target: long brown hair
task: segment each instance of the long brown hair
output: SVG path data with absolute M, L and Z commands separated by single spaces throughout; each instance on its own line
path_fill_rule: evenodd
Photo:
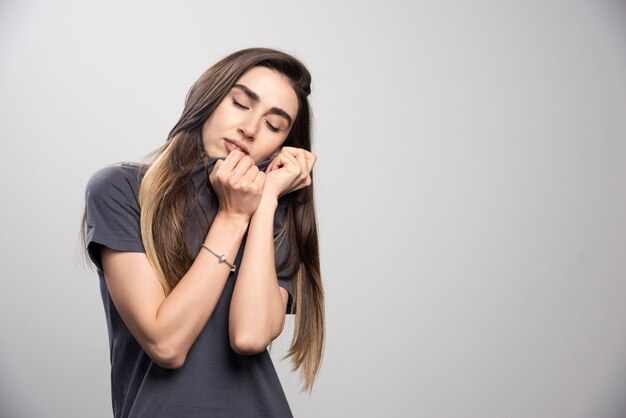
M 301 148 L 311 151 L 311 113 L 308 101 L 311 79 L 310 73 L 299 60 L 281 51 L 265 48 L 249 48 L 230 54 L 205 71 L 193 85 L 187 94 L 182 115 L 170 132 L 166 142 L 147 156 L 151 160 L 141 181 L 139 196 L 142 241 L 149 261 L 162 285 L 165 295 L 169 294 L 192 265 L 194 258 L 187 244 L 183 220 L 194 195 L 192 172 L 202 149 L 201 131 L 203 125 L 243 73 L 255 66 L 263 66 L 276 70 L 287 77 L 298 98 L 298 113 L 283 145 Z M 325 323 L 324 292 L 321 279 L 313 184 L 288 194 L 285 225 L 278 237 L 279 245 L 287 245 L 288 255 L 284 266 L 277 266 L 277 271 L 286 266 L 291 266 L 289 279 L 294 281 L 294 300 L 291 313 L 296 315 L 294 333 L 290 348 L 284 358 L 292 357 L 292 372 L 300 369 L 304 380 L 303 390 L 311 390 L 321 364 L 325 340 Z M 83 250 L 86 254 L 86 214 L 84 211 L 80 234 Z M 204 233 L 208 232 L 212 217 L 207 217 Z M 211 185 L 207 182 L 210 195 L 217 199 Z

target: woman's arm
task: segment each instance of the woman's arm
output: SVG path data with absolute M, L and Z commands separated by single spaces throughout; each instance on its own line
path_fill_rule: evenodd
M 288 295 L 286 290 L 278 286 L 274 258 L 273 230 L 274 216 L 279 198 L 293 191 L 309 186 L 312 182 L 310 175 L 317 157 L 306 149 L 285 146 L 272 161 L 265 171 L 266 178 L 260 202 L 251 219 L 240 269 L 231 301 L 229 316 L 229 335 L 233 349 L 241 353 L 255 354 L 263 351 L 267 345 L 281 333 L 284 325 Z
M 242 260 L 231 300 L 229 319 L 229 333 L 232 348 L 240 354 L 255 354 L 261 352 L 281 333 L 284 326 L 286 306 L 288 298 L 288 294 L 286 290 L 278 286 L 275 264 L 273 236 L 274 217 L 277 206 L 277 198 L 265 193 L 251 219 Z
M 209 251 L 201 250 L 188 270 L 167 297 L 145 254 L 134 252 L 122 252 L 106 249 L 101 254 L 103 271 L 110 294 L 122 318 L 137 341 L 151 358 L 161 367 L 176 368 L 183 364 L 189 350 L 211 315 L 222 293 L 230 271 L 228 264 L 219 262 Z M 252 217 L 260 202 L 264 188 L 265 176 L 254 164 L 254 160 L 236 149 L 224 160 L 218 159 L 209 175 L 209 179 L 219 201 L 219 210 L 203 243 L 213 251 L 225 255 L 231 263 L 235 258 Z
M 219 263 L 217 257 L 205 250 L 200 251 L 191 267 L 168 296 L 166 297 L 145 253 L 115 251 L 103 246 L 102 255 L 102 264 L 107 285 L 114 303 L 126 325 L 148 355 L 160 366 L 166 368 L 176 368 L 182 366 L 189 350 L 211 315 L 220 297 L 230 272 L 230 267 L 225 263 Z M 219 253 L 227 255 L 227 261 L 233 262 L 251 218 L 231 215 L 220 211 L 216 216 L 204 242 L 206 246 Z

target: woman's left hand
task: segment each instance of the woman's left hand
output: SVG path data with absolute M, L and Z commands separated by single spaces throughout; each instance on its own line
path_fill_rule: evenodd
M 269 193 L 278 199 L 283 196 L 293 191 L 309 186 L 312 182 L 310 174 L 317 158 L 314 154 L 301 148 L 291 147 L 286 146 L 282 148 L 279 154 L 274 158 L 265 171 L 266 177 L 263 194 Z

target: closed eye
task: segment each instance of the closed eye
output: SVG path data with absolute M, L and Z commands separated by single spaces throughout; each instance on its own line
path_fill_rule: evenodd
M 233 104 L 237 107 L 241 108 L 242 109 L 249 110 L 249 107 L 247 107 L 238 102 L 234 99 L 233 100 Z
M 274 126 L 267 121 L 266 122 L 266 123 L 269 129 L 273 132 L 277 133 L 281 131 L 281 129 Z

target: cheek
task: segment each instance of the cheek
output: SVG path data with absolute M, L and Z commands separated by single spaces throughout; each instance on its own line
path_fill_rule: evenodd
M 212 127 L 212 120 L 213 119 L 209 118 L 204 123 L 201 130 L 203 138 L 207 135 L 207 133 L 211 131 Z
M 266 157 L 270 155 L 275 152 L 275 151 L 278 146 L 278 144 L 270 138 L 261 136 L 258 136 L 254 141 L 254 146 L 259 156 L 263 156 Z
M 281 140 L 274 140 L 267 148 L 268 154 L 279 153 L 285 142 L 286 137 L 285 139 Z
M 228 122 L 233 120 L 232 109 L 223 101 L 215 110 L 211 116 L 212 122 L 212 126 L 217 127 L 228 125 Z

